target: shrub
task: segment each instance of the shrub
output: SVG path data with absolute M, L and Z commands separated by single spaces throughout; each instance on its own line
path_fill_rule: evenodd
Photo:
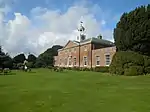
M 0 73 L 4 72 L 3 71 L 2 67 L 1 69 L 0 67 Z
M 144 71 L 145 73 L 146 74 L 150 74 L 150 65 L 149 67 L 145 67 Z
M 80 71 L 80 67 L 73 67 L 72 70 Z
M 53 67 L 51 66 L 46 67 L 49 69 L 53 69 Z
M 115 74 L 122 75 L 130 73 L 132 71 L 133 73 L 133 71 L 135 72 L 136 70 L 140 72 L 140 74 L 145 74 L 144 73 L 144 71 L 145 70 L 141 70 L 141 67 L 136 67 L 138 66 L 142 66 L 144 67 L 146 61 L 146 57 L 144 60 L 144 56 L 140 54 L 130 51 L 119 51 L 121 52 L 116 52 L 116 54 L 114 56 L 111 64 L 109 70 L 110 73 Z M 135 70 L 130 70 L 133 68 Z M 141 72 L 142 71 L 142 73 Z
M 13 63 L 13 69 L 17 69 L 17 64 L 15 63 Z
M 3 69 L 4 75 L 6 75 L 11 72 L 9 68 L 5 68 L 4 71 Z
M 144 60 L 144 66 L 146 67 L 150 66 L 150 57 L 148 56 L 143 56 Z
M 17 63 L 17 69 L 18 69 L 24 65 L 21 63 Z
M 68 70 L 72 70 L 72 68 L 70 67 L 65 68 Z
M 99 67 L 95 67 L 93 70 L 93 71 L 98 72 L 103 72 L 104 73 L 109 72 L 109 67 L 105 66 L 101 66 Z
M 90 68 L 84 67 L 83 66 L 82 71 L 90 71 Z
M 143 67 L 141 66 L 132 66 L 130 67 L 125 69 L 124 75 L 129 76 L 133 76 L 142 75 L 143 73 Z
M 122 66 L 118 67 L 120 66 L 116 67 L 116 74 L 123 75 L 124 73 L 124 68 Z
M 31 68 L 35 67 L 34 66 L 33 62 L 28 62 L 27 65 L 27 67 Z

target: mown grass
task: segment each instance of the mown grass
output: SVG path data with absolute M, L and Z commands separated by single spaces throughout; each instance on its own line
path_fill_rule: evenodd
M 57 72 L 53 72 L 48 69 L 35 69 L 32 73 L 28 73 L 20 71 L 13 71 L 14 75 L 0 75 L 0 112 L 150 112 L 150 76 L 139 76 L 135 77 L 119 76 L 112 76 L 108 74 L 105 74 L 93 72 L 65 71 L 61 73 Z

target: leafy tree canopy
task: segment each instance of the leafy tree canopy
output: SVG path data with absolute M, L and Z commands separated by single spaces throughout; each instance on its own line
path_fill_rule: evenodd
M 27 58 L 28 62 L 32 62 L 35 63 L 37 58 L 36 57 L 35 55 L 31 54 L 28 55 L 28 60 Z
M 59 45 L 54 45 L 56 46 L 52 46 L 52 48 L 48 48 L 45 52 L 39 55 L 36 61 L 35 66 L 38 67 L 42 67 L 53 66 L 53 61 L 55 60 L 52 58 L 58 54 L 58 49 L 64 48 L 63 47 Z
M 2 47 L 0 45 L 0 68 L 12 68 L 13 64 L 12 59 L 8 54 L 9 53 L 5 53 L 2 51 Z
M 144 6 L 138 7 L 134 10 L 128 13 L 124 13 L 121 17 L 119 22 L 117 24 L 116 28 L 114 30 L 114 38 L 116 46 L 118 51 L 133 51 L 141 53 L 141 54 L 150 55 L 150 21 L 150 4 L 146 6 Z
M 13 58 L 13 62 L 16 63 L 23 63 L 26 58 L 24 54 L 20 54 L 18 55 Z

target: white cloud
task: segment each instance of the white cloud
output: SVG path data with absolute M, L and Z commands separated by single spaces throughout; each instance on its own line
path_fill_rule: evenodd
M 103 19 L 101 22 L 102 25 L 105 25 L 106 23 L 105 19 L 104 21 Z
M 15 0 L 0 0 L 0 13 L 6 14 L 11 11 L 11 7 L 10 6 L 15 2 L 17 1 Z
M 101 26 L 101 25 L 105 25 L 106 21 L 104 20 L 99 20 L 101 21 L 96 20 L 95 16 L 94 15 L 94 9 L 96 12 L 96 8 L 99 9 L 101 8 L 97 6 L 97 5 L 90 8 L 85 6 L 86 5 L 75 5 L 71 7 L 64 13 L 60 13 L 62 12 L 59 10 L 50 10 L 46 8 L 37 7 L 32 9 L 30 15 L 31 13 L 31 19 L 26 16 L 20 13 L 14 13 L 15 17 L 14 19 L 4 23 L 3 21 L 5 17 L 1 12 L 0 15 L 0 32 L 1 34 L 0 39 L 1 43 L 3 46 L 10 54 L 15 55 L 18 53 L 22 52 L 26 53 L 30 52 L 31 53 L 38 54 L 44 51 L 48 48 L 55 44 L 58 44 L 63 45 L 70 39 L 71 39 L 75 40 L 78 33 L 77 31 L 77 27 L 81 19 L 84 23 L 86 29 L 87 37 L 87 38 L 91 37 L 96 36 L 100 33 L 104 36 L 105 39 L 109 39 L 112 40 L 112 30 L 108 29 L 103 30 Z

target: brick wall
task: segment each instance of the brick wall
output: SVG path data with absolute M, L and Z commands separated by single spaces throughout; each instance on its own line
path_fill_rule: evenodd
M 106 47 L 108 48 L 97 49 L 92 51 L 92 60 L 93 64 L 92 62 L 92 67 L 99 66 L 107 66 L 106 63 L 106 55 L 109 55 L 110 57 L 110 64 L 111 62 L 113 57 L 116 51 L 116 47 Z M 96 56 L 99 56 L 100 58 L 100 65 L 97 65 L 96 63 L 97 59 L 96 61 Z
M 99 56 L 100 58 L 100 66 L 106 66 L 106 55 L 109 55 L 110 57 L 110 63 L 112 59 L 114 54 L 115 54 L 116 50 L 116 48 L 115 47 L 111 47 L 96 49 L 94 49 L 94 45 L 90 43 L 80 45 L 80 48 L 79 46 L 74 44 L 74 43 L 71 42 L 67 45 L 69 45 L 69 47 L 67 46 L 63 49 L 58 51 L 58 56 L 53 57 L 56 59 L 55 66 L 68 67 L 79 66 L 79 47 L 80 49 L 80 67 L 91 67 L 91 66 L 94 67 L 96 66 L 96 56 Z M 84 57 L 87 57 L 87 65 L 85 66 L 84 63 L 85 65 L 84 61 Z M 74 58 L 76 58 L 76 65 L 74 65 Z M 70 59 L 71 65 L 69 65 L 69 57 L 72 59 Z M 93 49 L 92 51 L 90 50 Z
M 80 46 L 80 67 L 91 67 L 91 44 L 84 44 Z M 84 57 L 87 57 L 87 65 L 85 65 Z

